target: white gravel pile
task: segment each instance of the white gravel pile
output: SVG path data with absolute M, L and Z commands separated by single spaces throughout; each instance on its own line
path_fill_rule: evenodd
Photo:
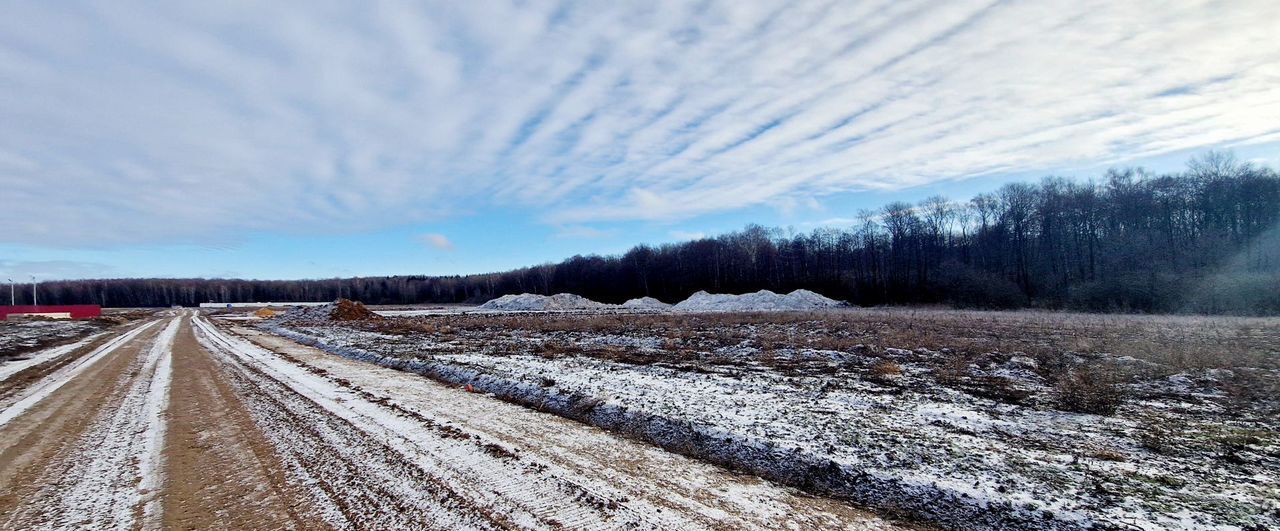
M 672 307 L 679 311 L 702 312 L 763 311 L 784 311 L 821 309 L 841 306 L 845 303 L 828 298 L 811 291 L 800 289 L 784 295 L 765 290 L 741 295 L 723 294 L 711 294 L 701 290 Z
M 508 311 L 549 311 L 582 310 L 611 308 L 615 306 L 594 301 L 577 295 L 564 293 L 549 296 L 525 293 L 517 295 L 505 295 L 482 304 L 478 309 L 485 310 Z
M 621 306 L 626 309 L 647 310 L 662 310 L 669 309 L 671 305 L 651 297 L 643 297 L 626 301 Z
M 329 320 L 336 306 L 335 302 L 322 305 L 298 307 L 292 308 L 279 315 L 277 319 L 283 323 L 288 323 L 314 321 L 325 321 Z

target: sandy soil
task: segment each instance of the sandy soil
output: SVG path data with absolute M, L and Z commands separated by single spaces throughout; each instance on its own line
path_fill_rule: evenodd
M 270 528 L 314 528 L 320 523 L 306 516 L 309 503 L 303 489 L 286 481 L 283 467 L 272 448 L 257 428 L 247 409 L 215 361 L 196 341 L 188 322 L 184 322 L 174 346 L 174 373 L 183 376 L 174 380 L 172 395 L 181 398 L 171 401 L 167 439 L 164 450 L 168 467 L 163 497 L 163 520 L 165 529 L 212 529 L 265 527 Z
M 388 528 L 443 529 L 582 529 L 893 528 L 901 526 L 839 502 L 809 496 L 621 438 L 593 428 L 403 373 L 345 359 L 251 330 L 222 328 L 190 313 L 172 313 L 47 356 L 3 382 L 0 403 L 0 529 L 130 528 L 135 529 L 384 529 Z

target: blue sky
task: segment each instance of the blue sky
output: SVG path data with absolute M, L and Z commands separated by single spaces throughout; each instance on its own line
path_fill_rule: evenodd
M 0 276 L 55 278 L 134 276 L 200 276 L 282 278 L 483 272 L 731 230 L 750 222 L 807 229 L 853 217 L 859 209 L 940 193 L 961 200 L 1011 180 L 1095 176 L 1108 166 L 1140 164 L 1160 171 L 1176 170 L 1189 156 L 1211 147 L 1230 148 L 1242 159 L 1280 166 L 1280 47 L 1274 40 L 1280 5 L 1274 2 L 709 1 L 699 2 L 275 2 L 267 3 L 7 2 L 0 38 Z

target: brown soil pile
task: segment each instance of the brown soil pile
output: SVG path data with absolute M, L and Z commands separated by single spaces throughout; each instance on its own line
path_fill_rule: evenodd
M 352 321 L 359 320 L 380 319 L 381 317 L 367 308 L 362 303 L 345 299 L 338 299 L 334 304 L 330 315 L 330 319 L 336 321 Z
M 94 318 L 95 321 L 108 325 L 116 325 L 128 323 L 133 321 L 150 317 L 156 313 L 152 310 L 112 311 L 103 312 L 101 316 Z
M 277 312 L 267 308 L 263 308 L 254 312 L 254 315 L 260 318 L 272 318 L 276 316 Z

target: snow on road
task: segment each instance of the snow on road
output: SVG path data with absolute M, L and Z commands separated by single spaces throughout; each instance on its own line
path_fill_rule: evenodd
M 0 529 L 159 529 L 163 528 L 506 529 L 885 529 L 899 526 L 840 502 L 810 496 L 669 453 L 577 423 L 429 381 L 421 377 L 343 358 L 253 330 L 225 329 L 189 312 L 115 331 L 118 335 L 39 354 L 51 362 L 6 383 L 0 409 Z
M 884 528 L 892 525 L 838 502 L 807 497 L 753 478 L 733 475 L 719 469 L 563 419 L 437 384 L 416 376 L 357 362 L 244 329 L 237 330 L 270 347 L 271 351 L 200 321 L 197 326 L 209 345 L 245 365 L 247 378 L 266 376 L 305 396 L 314 405 L 385 446 L 384 450 L 333 445 L 337 459 L 357 459 L 368 471 L 403 489 L 426 488 L 412 496 L 425 504 L 411 509 L 434 515 L 444 512 L 470 518 L 447 526 L 542 528 L 565 526 L 577 529 L 644 528 L 648 529 L 765 528 Z M 430 498 L 430 484 L 420 484 L 414 469 L 449 486 L 445 497 Z M 334 425 L 315 412 L 295 405 L 289 412 L 314 426 Z M 330 488 L 355 490 L 347 495 L 362 499 L 358 477 Z M 299 455 L 296 474 L 308 474 L 307 455 Z M 339 426 L 333 426 L 332 439 L 342 440 Z M 335 517 L 352 507 L 327 510 Z M 271 383 L 258 381 L 258 388 L 269 388 Z
M 138 464 L 141 479 L 138 490 L 143 502 L 143 522 L 149 527 L 159 527 L 160 501 L 164 458 L 162 451 L 164 447 L 166 428 L 165 414 L 169 404 L 172 378 L 173 344 L 182 320 L 175 317 L 168 325 L 149 351 L 147 365 L 153 365 L 152 376 L 147 386 L 141 421 L 146 422 Z
M 162 331 L 153 335 L 156 321 L 146 322 L 110 340 L 17 393 L 18 398 L 0 413 L 0 494 L 0 528 L 27 529 L 139 528 L 135 510 L 147 494 L 141 487 L 159 485 L 155 442 L 163 437 L 161 414 L 168 395 L 165 368 L 179 320 L 173 317 Z
M 63 478 L 75 481 L 66 488 L 60 488 L 51 494 L 59 503 L 57 510 L 64 522 L 98 522 L 121 526 L 133 523 L 133 507 L 145 500 L 149 515 L 154 516 L 154 489 L 159 483 L 159 442 L 163 437 L 163 421 L 159 418 L 166 404 L 169 376 L 167 372 L 173 340 L 181 319 L 173 318 L 145 354 L 130 372 L 139 375 L 131 381 L 124 399 L 112 414 L 101 417 L 89 429 L 82 441 L 80 458 Z

